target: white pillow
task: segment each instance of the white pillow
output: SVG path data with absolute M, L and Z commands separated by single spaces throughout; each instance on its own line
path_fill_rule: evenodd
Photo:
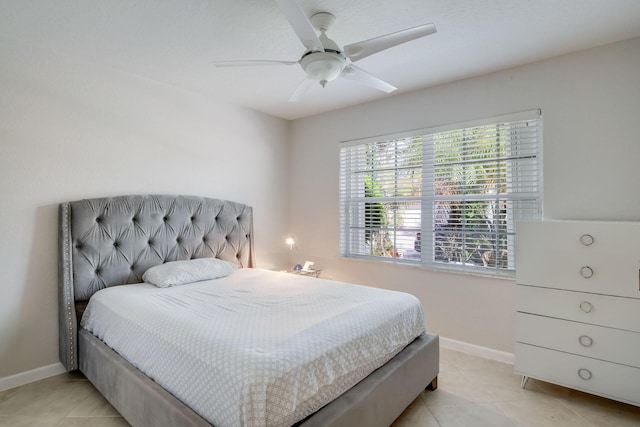
M 228 276 L 236 270 L 237 266 L 233 263 L 214 258 L 201 258 L 189 260 L 169 262 L 152 267 L 145 271 L 142 278 L 146 282 L 162 288 L 200 281 L 219 278 Z

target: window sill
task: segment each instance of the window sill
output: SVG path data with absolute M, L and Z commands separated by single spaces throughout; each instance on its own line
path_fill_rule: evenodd
M 363 257 L 347 257 L 341 256 L 340 259 L 347 261 L 361 262 L 378 265 L 395 266 L 402 268 L 407 268 L 438 273 L 446 273 L 479 277 L 485 278 L 500 279 L 508 281 L 515 281 L 515 271 L 506 271 L 503 273 L 497 273 L 490 271 L 475 271 L 456 268 L 455 267 L 426 265 L 419 263 L 411 263 L 380 259 L 375 259 Z

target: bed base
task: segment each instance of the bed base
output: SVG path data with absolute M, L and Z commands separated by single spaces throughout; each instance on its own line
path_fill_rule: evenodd
M 388 427 L 425 388 L 436 389 L 439 369 L 439 339 L 437 335 L 423 334 L 392 359 L 339 397 L 296 425 L 300 427 L 317 427 L 321 426 L 344 427 L 360 425 L 371 427 Z M 208 422 L 121 357 L 88 331 L 81 329 L 78 336 L 79 369 L 97 389 L 119 412 L 133 426 L 182 427 L 211 426 Z

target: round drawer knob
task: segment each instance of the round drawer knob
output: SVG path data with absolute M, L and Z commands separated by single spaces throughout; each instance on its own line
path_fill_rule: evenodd
M 593 343 L 593 339 L 590 337 L 586 335 L 581 335 L 578 340 L 580 344 L 584 347 L 591 347 Z
M 580 310 L 584 312 L 585 313 L 589 313 L 592 311 L 593 307 L 593 306 L 590 302 L 586 301 L 582 301 L 579 305 Z
M 587 369 L 582 368 L 578 370 L 578 376 L 583 380 L 587 381 L 591 379 L 592 377 L 592 372 Z
M 584 266 L 580 269 L 580 273 L 583 278 L 588 279 L 592 277 L 594 273 L 593 269 L 588 266 Z
M 594 242 L 595 241 L 593 237 L 589 234 L 584 234 L 580 237 L 580 241 L 583 245 L 588 246 L 592 245 Z

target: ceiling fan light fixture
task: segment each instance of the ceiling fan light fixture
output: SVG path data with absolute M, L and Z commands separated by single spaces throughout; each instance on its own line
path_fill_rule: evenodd
M 289 99 L 290 102 L 298 101 L 311 87 L 317 80 L 323 88 L 329 82 L 339 77 L 343 77 L 384 92 L 389 93 L 398 88 L 356 66 L 352 63 L 376 53 L 413 40 L 432 34 L 437 31 L 433 23 L 420 25 L 347 45 L 342 48 L 327 36 L 327 32 L 333 25 L 336 19 L 333 14 L 326 12 L 319 12 L 308 17 L 300 4 L 300 0 L 275 0 L 306 50 L 298 61 L 277 61 L 271 60 L 229 61 L 217 62 L 215 66 L 237 66 L 283 64 L 287 65 L 300 64 L 307 77 L 300 83 Z
M 323 87 L 326 83 L 336 79 L 342 72 L 346 64 L 346 58 L 341 54 L 329 51 L 323 52 L 312 52 L 303 57 L 300 61 L 301 66 L 309 78 L 320 82 Z

